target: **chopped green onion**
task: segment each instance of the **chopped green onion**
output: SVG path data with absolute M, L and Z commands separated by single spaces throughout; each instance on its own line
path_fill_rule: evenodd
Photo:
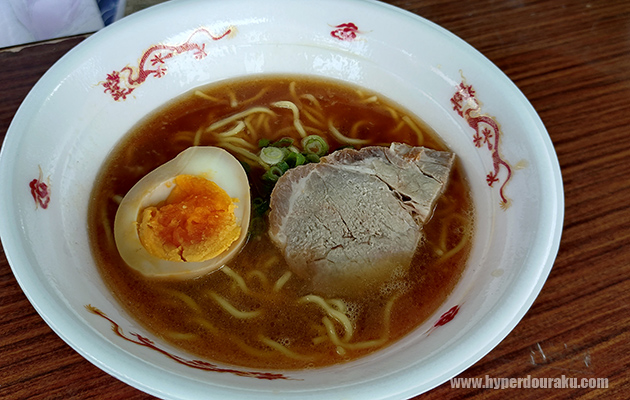
M 320 157 L 316 154 L 312 153 L 308 153 L 305 155 L 306 161 L 308 161 L 310 163 L 317 163 L 320 161 Z
M 302 154 L 298 152 L 289 152 L 289 153 L 284 160 L 290 167 L 291 168 L 302 165 L 306 162 L 306 157 Z
M 270 165 L 274 165 L 282 161 L 285 157 L 286 151 L 280 148 L 276 147 L 265 147 L 261 149 L 259 157 L 265 163 Z
M 281 139 L 271 144 L 271 146 L 276 147 L 287 147 L 292 145 L 294 141 L 294 139 L 286 137 Z
M 260 139 L 258 143 L 258 146 L 261 148 L 269 146 L 271 143 L 272 142 L 268 139 L 264 138 L 262 139 Z
M 252 211 L 255 216 L 262 216 L 269 208 L 269 201 L 264 199 L 260 197 L 257 197 L 252 200 Z
M 273 166 L 263 174 L 262 179 L 263 179 L 270 182 L 275 182 L 281 177 L 283 173 L 280 169 L 275 166 Z
M 286 148 L 291 152 L 298 153 L 300 153 L 300 151 L 297 147 L 293 146 L 290 146 Z
M 282 172 L 283 173 L 290 169 L 289 165 L 284 161 L 281 161 L 276 165 Z
M 305 152 L 310 154 L 314 154 L 320 157 L 323 156 L 327 153 L 329 148 L 328 145 L 324 139 L 318 135 L 310 135 L 302 139 L 302 146 Z
M 277 164 L 270 167 L 270 169 L 265 172 L 262 177 L 265 181 L 276 182 L 289 168 L 289 166 L 286 162 L 282 161 Z

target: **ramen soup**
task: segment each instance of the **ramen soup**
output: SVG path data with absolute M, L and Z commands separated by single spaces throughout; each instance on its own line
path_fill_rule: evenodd
M 115 148 L 104 164 L 93 189 L 89 211 L 89 232 L 95 260 L 106 283 L 122 306 L 153 334 L 198 357 L 243 367 L 267 369 L 306 369 L 350 361 L 382 349 L 407 334 L 424 321 L 443 303 L 460 277 L 470 249 L 473 222 L 473 207 L 464 173 L 456 160 L 448 185 L 437 201 L 409 267 L 392 273 L 390 278 L 366 291 L 363 296 L 344 296 L 343 291 L 333 296 L 314 290 L 309 282 L 291 271 L 283 254 L 269 237 L 269 199 L 275 180 L 289 168 L 316 162 L 323 153 L 305 151 L 302 145 L 305 135 L 321 139 L 329 154 L 346 147 L 389 146 L 393 141 L 440 150 L 447 150 L 433 131 L 402 107 L 379 95 L 345 83 L 304 76 L 263 76 L 255 78 L 228 81 L 197 89 L 178 98 L 152 113 L 131 130 Z M 219 269 L 195 278 L 177 279 L 147 276 L 128 266 L 121 258 L 114 239 L 114 220 L 122 198 L 144 176 L 192 146 L 213 146 L 225 149 L 239 160 L 249 179 L 252 208 L 247 240 L 238 254 Z M 277 147 L 285 154 L 295 153 L 284 168 L 277 169 L 261 159 L 263 148 Z

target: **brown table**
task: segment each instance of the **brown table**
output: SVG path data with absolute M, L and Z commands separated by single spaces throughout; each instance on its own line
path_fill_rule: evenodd
M 459 376 L 467 378 L 608 378 L 608 389 L 454 389 L 448 382 L 418 398 L 424 399 L 461 398 L 543 398 L 630 399 L 630 309 L 628 298 L 630 291 L 630 27 L 630 0 L 491 0 L 473 1 L 403 0 L 390 3 L 414 12 L 448 29 L 482 52 L 509 76 L 531 101 L 545 123 L 558 154 L 565 186 L 566 208 L 564 231 L 558 257 L 548 280 L 531 309 L 510 335 L 484 358 Z M 146 399 L 150 397 L 106 374 L 85 360 L 56 336 L 37 314 L 19 288 L 4 255 L 0 251 L 0 399 Z M 82 36 L 0 51 L 0 134 L 3 139 L 10 122 L 19 105 L 36 81 L 53 63 L 86 37 Z

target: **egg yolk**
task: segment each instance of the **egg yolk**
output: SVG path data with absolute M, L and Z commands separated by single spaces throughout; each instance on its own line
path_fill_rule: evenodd
M 236 220 L 234 200 L 221 188 L 213 182 L 203 178 L 189 175 L 180 175 L 175 178 L 175 186 L 166 200 L 157 206 L 148 207 L 141 211 L 138 227 L 138 232 L 141 243 L 150 254 L 165 260 L 197 262 L 207 260 L 224 252 L 240 235 L 241 229 Z

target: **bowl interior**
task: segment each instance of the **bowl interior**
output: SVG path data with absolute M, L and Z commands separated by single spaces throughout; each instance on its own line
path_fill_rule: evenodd
M 459 39 L 428 21 L 384 4 L 369 1 L 327 0 L 317 3 L 274 0 L 273 4 L 241 0 L 229 2 L 184 1 L 168 3 L 128 17 L 92 36 L 60 60 L 33 89 L 18 112 L 10 128 L 2 150 L 0 176 L 3 183 L 1 229 L 3 245 L 19 283 L 40 314 L 62 338 L 93 363 L 130 384 L 159 396 L 177 398 L 216 394 L 272 396 L 277 392 L 300 398 L 336 396 L 399 398 L 414 395 L 436 386 L 474 363 L 505 337 L 529 308 L 550 270 L 558 247 L 562 217 L 562 187 L 557 160 L 544 127 L 525 97 L 494 65 Z M 167 101 L 198 86 L 247 74 L 312 74 L 342 80 L 374 90 L 402 105 L 434 128 L 458 156 L 470 181 L 476 212 L 475 243 L 463 278 L 437 313 L 409 335 L 388 348 L 349 364 L 308 371 L 251 371 L 225 366 L 191 368 L 191 357 L 154 338 L 122 310 L 101 281 L 89 250 L 86 217 L 92 183 L 108 152 L 138 120 Z M 136 334 L 152 341 L 139 345 Z M 112 332 L 112 324 L 119 325 L 119 335 Z M 109 321 L 94 313 L 97 308 Z

